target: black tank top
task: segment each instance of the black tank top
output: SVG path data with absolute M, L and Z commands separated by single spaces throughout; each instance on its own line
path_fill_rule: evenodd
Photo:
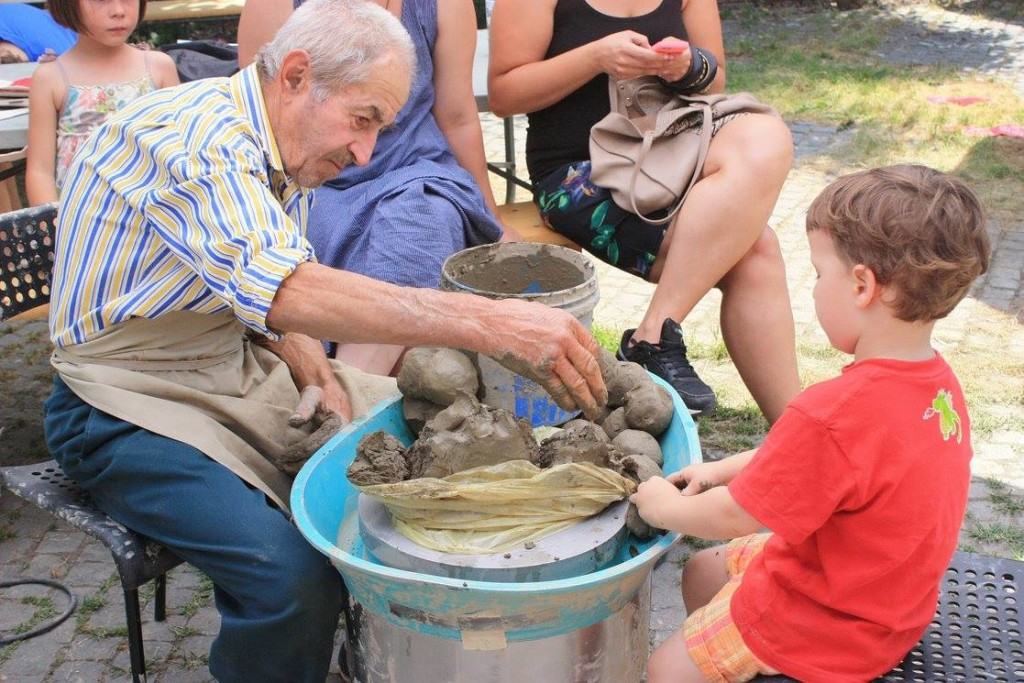
M 526 148 L 527 167 L 531 177 L 535 182 L 560 167 L 573 162 L 589 159 L 589 132 L 591 127 L 609 112 L 608 75 L 600 74 L 556 104 L 528 115 L 529 124 Z M 657 8 L 644 15 L 626 18 L 609 16 L 593 8 L 584 0 L 558 0 L 554 11 L 553 32 L 545 60 L 617 32 L 630 29 L 646 36 L 651 44 L 669 36 L 685 39 L 680 0 L 663 0 Z

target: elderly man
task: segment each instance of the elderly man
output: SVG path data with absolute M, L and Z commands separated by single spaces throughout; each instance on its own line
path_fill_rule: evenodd
M 318 265 L 304 236 L 309 188 L 333 177 L 348 163 L 366 164 L 380 128 L 390 124 L 407 97 L 414 58 L 409 38 L 395 18 L 372 3 L 314 0 L 297 10 L 259 55 L 257 63 L 229 79 L 208 79 L 142 97 L 95 132 L 70 168 L 59 219 L 50 326 L 58 377 L 46 408 L 47 443 L 59 463 L 111 517 L 169 547 L 212 578 L 223 625 L 208 658 L 211 674 L 223 681 L 324 681 L 344 590 L 338 575 L 300 536 L 285 514 L 291 480 L 272 463 L 303 445 L 313 428 L 288 426 L 302 388 L 322 386 L 325 407 L 349 418 L 396 390 L 393 380 L 360 373 L 327 360 L 317 339 L 458 347 L 485 353 L 541 381 L 561 404 L 594 412 L 606 397 L 591 338 L 572 316 L 539 305 L 398 287 Z

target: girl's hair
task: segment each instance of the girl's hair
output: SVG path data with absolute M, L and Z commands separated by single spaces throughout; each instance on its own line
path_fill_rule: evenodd
M 863 264 L 871 268 L 880 284 L 895 286 L 896 293 L 891 302 L 896 316 L 904 321 L 930 321 L 945 317 L 967 293 L 973 281 L 988 269 L 990 248 L 982 206 L 976 196 L 960 179 L 921 165 L 901 165 L 862 171 L 843 176 L 825 188 L 811 204 L 806 219 L 807 231 L 823 230 L 833 238 L 837 251 L 848 264 Z
M 258 73 L 265 80 L 273 80 L 277 75 L 286 54 L 299 48 L 309 53 L 315 98 L 320 101 L 347 86 L 364 82 L 369 76 L 378 61 L 388 56 L 396 56 L 411 75 L 416 65 L 415 51 L 411 39 L 399 20 L 375 3 L 364 0 L 311 0 L 296 9 L 270 42 L 259 49 L 256 59 Z
M 46 7 L 56 22 L 79 33 L 87 33 L 80 17 L 79 8 L 81 0 L 47 0 Z M 137 26 L 142 20 L 145 14 L 147 0 L 138 0 L 139 8 Z

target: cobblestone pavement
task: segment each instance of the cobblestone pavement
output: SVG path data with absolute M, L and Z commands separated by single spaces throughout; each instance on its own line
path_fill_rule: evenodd
M 0 682 L 129 681 L 122 600 L 108 552 L 98 543 L 5 492 L 0 495 L 0 580 L 24 576 L 62 579 L 79 597 L 79 609 L 63 626 L 30 641 L 0 649 Z M 1023 27 L 914 5 L 895 12 L 903 20 L 879 49 L 894 60 L 921 63 L 947 60 L 1015 83 L 1024 96 L 1024 31 Z M 810 294 L 812 278 L 803 229 L 804 211 L 815 194 L 840 171 L 818 162 L 844 141 L 843 134 L 829 127 L 791 120 L 798 156 L 772 218 L 786 256 L 790 288 L 800 343 L 827 343 L 815 322 Z M 219 624 L 208 581 L 195 570 L 184 565 L 169 573 L 168 618 L 163 624 L 152 621 L 152 591 L 143 591 L 145 644 L 151 680 L 172 682 L 207 681 L 206 656 Z M 1023 324 L 1024 223 L 990 225 L 996 252 L 990 272 L 955 312 L 937 328 L 937 344 L 947 354 L 964 344 L 985 344 L 990 320 L 1016 317 Z M 8 325 L 0 337 L 0 381 L 5 386 L 0 424 L 30 455 L 45 458 L 39 426 L 39 408 L 49 373 L 44 323 Z M 995 486 L 979 480 L 972 487 L 970 509 L 976 520 L 1000 519 L 1008 504 L 1020 510 L 1024 485 L 1024 433 L 997 430 L 976 444 L 975 473 L 1005 482 Z M 604 327 L 619 329 L 636 323 L 644 311 L 653 287 L 598 263 L 602 298 L 594 317 Z M 678 545 L 654 572 L 651 626 L 652 644 L 660 641 L 680 625 L 684 615 L 679 590 L 679 570 L 691 548 Z M 63 607 L 59 596 L 33 587 L 0 591 L 0 632 L 9 633 Z M 711 344 L 719 342 L 717 318 L 718 294 L 712 291 L 690 315 L 685 324 L 688 338 Z M 502 155 L 502 122 L 486 114 L 483 118 L 489 159 Z M 991 353 L 1024 355 L 1024 337 L 1021 325 Z M 707 378 L 717 386 L 740 384 L 734 372 L 718 369 Z M 522 152 L 525 122 L 517 118 L 520 168 L 525 168 Z M 504 197 L 504 183 L 495 182 L 496 197 Z M 1024 405 L 1006 406 L 1020 415 Z M 518 200 L 528 199 L 520 189 Z

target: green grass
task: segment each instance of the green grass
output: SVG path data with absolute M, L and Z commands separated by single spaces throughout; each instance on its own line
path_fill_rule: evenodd
M 613 354 L 617 352 L 621 338 L 622 330 L 617 330 L 594 323 L 592 326 L 591 332 L 595 339 L 601 347 Z
M 1005 483 L 999 480 L 992 478 L 987 478 L 983 481 L 989 486 L 989 501 L 995 510 L 1009 516 L 1015 517 L 1024 511 L 1024 495 L 1016 493 Z
M 1024 560 L 1024 530 L 1008 523 L 996 522 L 987 524 L 976 524 L 969 527 L 967 531 L 968 537 L 983 544 L 991 544 L 1009 548 L 1012 558 L 1018 560 Z
M 967 135 L 964 126 L 987 126 L 1024 121 L 1024 104 L 1011 85 L 965 74 L 957 68 L 890 63 L 876 51 L 897 21 L 884 12 L 812 13 L 776 8 L 769 10 L 755 9 L 743 19 L 744 36 L 728 42 L 730 91 L 749 90 L 778 109 L 785 118 L 855 129 L 842 161 L 868 167 L 912 160 L 955 173 L 975 187 L 991 211 L 1012 215 L 1024 206 L 1024 141 L 1001 138 L 980 138 Z M 990 99 L 982 106 L 963 107 L 934 105 L 926 100 L 929 95 L 967 95 L 982 95 Z
M 188 618 L 192 617 L 201 608 L 211 603 L 213 591 L 213 582 L 205 575 L 201 575 L 200 583 L 195 592 L 189 600 L 178 609 L 179 614 Z
M 737 407 L 722 404 L 713 415 L 698 420 L 698 432 L 702 448 L 705 452 L 705 460 L 710 456 L 730 455 L 756 447 L 760 443 L 767 431 L 768 424 L 758 408 L 752 404 L 744 404 Z

